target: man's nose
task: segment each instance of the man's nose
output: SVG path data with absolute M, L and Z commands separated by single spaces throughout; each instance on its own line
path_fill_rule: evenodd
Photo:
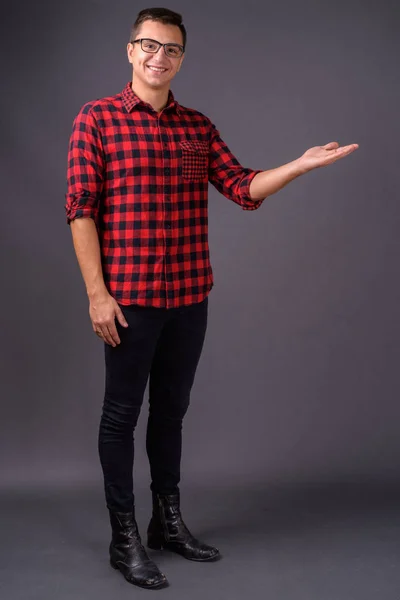
M 155 63 L 157 62 L 161 63 L 165 62 L 166 58 L 167 58 L 164 52 L 164 49 L 161 45 L 160 48 L 157 50 L 158 51 L 153 53 L 153 59 Z
M 155 53 L 153 53 L 154 57 L 157 61 L 163 61 L 166 57 L 164 49 L 163 45 L 162 47 L 161 45 Z

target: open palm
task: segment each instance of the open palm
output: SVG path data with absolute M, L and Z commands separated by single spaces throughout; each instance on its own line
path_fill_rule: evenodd
M 350 154 L 358 148 L 359 144 L 351 144 L 346 146 L 340 147 L 337 142 L 331 142 L 323 146 L 316 146 L 309 149 L 300 157 L 299 161 L 302 168 L 306 171 L 316 168 L 328 165 Z

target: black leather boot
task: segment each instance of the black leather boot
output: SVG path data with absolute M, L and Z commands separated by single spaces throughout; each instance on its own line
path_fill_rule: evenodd
M 190 560 L 199 561 L 211 561 L 221 558 L 219 550 L 200 541 L 193 536 L 188 529 L 183 521 L 180 510 L 180 496 L 179 491 L 175 494 L 159 494 L 152 491 L 153 507 L 153 513 L 147 530 L 148 538 L 147 544 L 150 549 L 167 549 L 178 553 Z
M 129 513 L 115 512 L 109 511 L 112 531 L 112 540 L 110 544 L 110 563 L 112 567 L 121 571 L 127 581 L 138 586 L 145 588 L 158 588 L 168 586 L 168 582 L 164 574 L 160 572 L 157 566 L 148 556 L 145 549 L 142 544 L 137 525 L 134 512 Z

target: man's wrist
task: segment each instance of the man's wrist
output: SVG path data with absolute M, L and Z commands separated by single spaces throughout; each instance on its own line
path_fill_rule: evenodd
M 304 162 L 303 162 L 301 157 L 298 158 L 293 161 L 292 160 L 293 170 L 297 177 L 298 176 L 302 175 L 310 171 L 311 169 L 304 166 Z
M 108 290 L 104 284 L 96 286 L 89 288 L 87 288 L 87 295 L 90 302 L 95 301 L 97 301 L 108 296 L 109 294 Z

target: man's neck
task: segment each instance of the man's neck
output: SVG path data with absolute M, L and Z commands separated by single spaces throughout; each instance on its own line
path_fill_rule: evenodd
M 168 100 L 169 89 L 167 88 L 158 90 L 149 88 L 142 85 L 140 81 L 135 81 L 133 77 L 131 87 L 135 94 L 143 101 L 149 103 L 153 107 L 156 112 L 160 112 L 166 105 Z

